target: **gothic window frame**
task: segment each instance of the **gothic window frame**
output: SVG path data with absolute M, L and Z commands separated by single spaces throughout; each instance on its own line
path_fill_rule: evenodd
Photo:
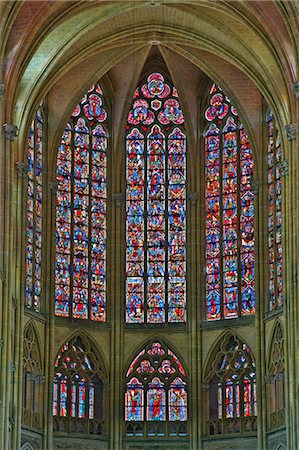
M 40 345 L 36 328 L 33 321 L 29 321 L 24 328 L 23 349 L 23 396 L 22 419 L 22 424 L 36 429 L 41 429 L 42 425 L 42 408 L 43 402 L 42 387 L 44 380 L 42 361 L 41 356 Z
M 254 284 L 255 277 L 254 236 L 255 223 L 254 208 L 254 194 L 252 186 L 254 171 L 254 152 L 249 140 L 247 132 L 240 118 L 236 109 L 220 87 L 213 83 L 206 102 L 203 124 L 204 148 L 205 161 L 204 165 L 205 175 L 204 189 L 205 195 L 205 262 L 206 266 L 205 285 L 205 319 L 210 322 L 220 320 L 234 319 L 249 316 L 254 316 L 256 300 Z M 229 139 L 231 134 L 235 140 L 233 144 L 232 161 L 229 161 Z M 235 239 L 225 239 L 225 229 L 228 237 L 229 228 L 234 229 Z M 234 177 L 225 177 L 225 170 L 229 171 L 230 165 L 235 173 Z M 228 202 L 232 197 L 235 208 L 225 206 L 224 201 Z M 228 143 L 227 148 L 223 141 L 226 135 Z M 225 301 L 225 296 L 229 300 L 229 294 L 233 294 L 230 301 Z M 236 248 L 233 255 L 233 240 Z M 232 244 L 232 250 L 229 250 L 229 244 Z M 234 311 L 229 311 L 232 304 Z M 228 273 L 232 274 L 229 278 Z
M 80 433 L 96 435 L 102 435 L 106 433 L 106 426 L 105 421 L 108 410 L 107 405 L 107 400 L 106 387 L 108 383 L 107 371 L 103 359 L 93 341 L 84 333 L 76 333 L 64 342 L 56 356 L 54 366 L 52 404 L 53 426 L 54 433 Z M 96 404 L 96 394 L 98 397 L 98 404 Z M 82 404 L 82 409 L 83 413 L 79 412 Z M 71 357 L 72 353 L 75 357 Z
M 125 136 L 126 160 L 126 178 L 125 182 L 126 190 L 126 230 L 130 228 L 129 221 L 133 215 L 129 214 L 130 200 L 133 205 L 133 196 L 129 196 L 130 183 L 127 174 L 129 165 L 130 143 L 134 141 L 128 138 L 134 131 L 141 134 L 138 145 L 142 147 L 142 175 L 143 179 L 142 204 L 142 222 L 143 232 L 141 240 L 144 244 L 133 247 L 128 240 L 128 230 L 126 234 L 125 281 L 125 289 L 126 295 L 124 319 L 127 326 L 141 325 L 150 327 L 154 325 L 186 325 L 188 318 L 186 301 L 187 281 L 186 273 L 187 209 L 187 199 L 186 195 L 187 181 L 187 166 L 188 152 L 186 144 L 188 140 L 183 114 L 180 108 L 179 99 L 176 89 L 168 74 L 162 70 L 151 70 L 142 75 L 130 103 L 130 110 L 127 117 Z M 168 153 L 171 143 L 179 145 L 182 141 L 182 165 L 184 177 L 182 193 L 182 206 L 184 226 L 184 230 L 180 232 L 180 242 L 176 246 L 182 255 L 183 275 L 175 277 L 168 272 L 173 257 L 170 241 L 171 220 L 175 221 L 176 215 L 170 213 L 169 203 L 174 204 L 174 200 L 168 199 L 171 188 L 170 175 L 171 166 Z M 149 161 L 150 135 L 155 132 L 158 128 L 165 149 L 164 170 L 164 178 L 167 174 L 166 180 L 165 197 L 162 228 L 155 234 L 149 227 L 150 219 L 156 219 L 149 211 L 154 201 L 150 200 L 149 190 L 151 186 L 148 175 L 155 172 Z M 154 242 L 154 236 L 160 232 L 165 234 L 163 244 L 159 240 L 161 253 L 164 251 L 164 275 L 149 275 L 152 267 L 150 252 L 151 247 L 148 242 Z M 141 264 L 140 274 L 130 268 L 131 257 L 127 256 L 130 248 L 136 253 L 138 249 L 142 254 L 141 260 L 136 262 Z M 157 74 L 161 77 L 157 83 L 157 92 L 163 84 L 162 94 L 151 94 L 150 89 L 151 77 Z M 184 134 L 182 139 L 170 139 L 175 130 Z M 174 107 L 175 113 L 169 115 L 169 121 L 164 114 L 170 107 Z M 152 286 L 159 286 L 151 292 L 151 285 L 148 281 L 152 278 Z M 159 317 L 153 318 L 157 308 Z M 153 136 L 153 142 L 159 142 L 159 139 Z M 169 106 L 167 102 L 174 102 L 174 105 Z M 159 296 L 161 304 L 156 305 Z M 148 113 L 144 118 L 142 112 Z M 165 120 L 166 125 L 159 120 Z M 153 236 L 149 240 L 150 232 Z M 155 302 L 155 291 L 157 297 Z
M 286 393 L 285 378 L 286 363 L 285 358 L 285 350 L 284 345 L 285 339 L 284 328 L 280 320 L 276 320 L 272 332 L 269 349 L 266 379 L 267 398 L 268 400 L 267 404 L 268 428 L 269 430 L 279 428 L 285 426 L 285 397 Z
M 76 105 L 64 128 L 58 149 L 56 160 L 56 180 L 58 177 L 58 186 L 56 194 L 56 237 L 54 314 L 56 319 L 60 320 L 79 321 L 83 323 L 106 324 L 109 319 L 109 308 L 107 308 L 109 275 L 107 268 L 109 255 L 108 242 L 108 232 L 110 224 L 110 166 L 111 161 L 110 148 L 110 110 L 106 95 L 105 84 L 101 80 L 88 88 L 81 99 Z M 69 204 L 70 216 L 68 221 L 69 243 L 68 251 L 59 251 L 58 221 L 59 193 L 69 195 L 65 202 Z M 69 166 L 66 170 L 66 177 L 69 176 L 69 181 L 64 190 L 60 188 L 59 180 L 63 183 L 63 174 L 59 174 L 58 163 L 63 146 L 69 148 L 69 155 L 61 156 Z M 75 241 L 75 232 L 80 230 L 80 225 L 82 229 L 82 233 L 86 231 L 86 240 L 83 235 L 81 240 L 86 242 L 86 248 L 82 248 L 81 265 L 79 255 L 77 259 L 78 270 L 75 269 Z M 88 135 L 85 143 L 83 138 L 81 150 L 86 152 L 82 165 L 82 176 L 79 176 L 79 165 L 76 160 L 76 152 L 79 156 L 80 142 L 80 134 Z M 88 219 L 88 225 L 76 224 L 75 213 L 79 213 L 81 209 Z M 80 271 L 84 269 L 84 259 L 86 263 L 84 273 L 86 277 L 86 282 L 84 286 L 79 286 L 74 280 L 77 273 L 79 280 L 83 278 Z M 87 131 L 76 129 L 76 125 L 81 119 L 85 120 Z M 96 249 L 101 249 L 103 257 L 97 260 Z M 69 274 L 70 281 L 63 278 L 63 269 Z M 58 260 L 59 254 L 67 263 L 61 265 Z M 75 205 L 75 196 L 82 199 Z M 64 300 L 64 306 L 59 298 L 60 294 Z M 59 219 L 63 220 L 61 212 Z M 82 312 L 78 309 L 81 304 Z M 87 148 L 84 144 L 88 141 Z
M 188 374 L 185 369 L 185 365 L 180 356 L 176 351 L 171 350 L 169 345 L 159 338 L 146 342 L 130 359 L 130 363 L 126 365 L 127 369 L 124 375 L 124 416 L 125 434 L 129 437 L 147 436 L 158 437 L 174 436 L 179 437 L 187 436 L 190 411 L 190 397 L 188 379 Z M 159 397 L 163 399 L 159 409 L 160 419 L 154 413 L 158 409 L 151 401 L 151 393 L 158 390 Z M 136 415 L 129 418 L 133 406 L 136 407 Z M 138 394 L 141 403 L 140 411 L 136 398 Z M 178 400 L 180 393 L 182 401 L 176 403 L 173 399 Z M 135 398 L 136 401 L 136 405 L 132 403 Z M 183 419 L 178 418 L 180 414 Z
M 253 432 L 257 431 L 257 387 L 255 359 L 253 353 L 247 343 L 235 333 L 229 332 L 221 336 L 214 347 L 208 360 L 204 382 L 205 390 L 204 401 L 207 420 L 206 425 L 206 435 L 210 435 Z M 231 402 L 228 395 L 232 395 L 232 400 Z M 247 414 L 247 410 L 251 410 L 251 414 Z

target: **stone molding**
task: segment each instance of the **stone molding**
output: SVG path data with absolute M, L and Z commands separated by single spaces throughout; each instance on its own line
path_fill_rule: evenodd
M 80 450 L 108 450 L 108 444 L 105 442 L 100 442 L 97 440 L 92 441 L 94 442 L 86 442 L 86 440 L 83 440 L 85 441 L 81 443 L 79 442 L 74 440 L 74 438 L 67 438 L 65 439 L 57 440 L 55 439 L 53 447 L 53 450 L 75 450 L 73 449 Z
M 242 449 L 243 450 L 256 450 L 257 446 L 257 442 L 253 443 L 252 440 L 248 443 L 248 438 L 244 437 L 242 438 L 236 439 L 235 438 L 233 443 L 232 444 L 228 441 L 226 440 L 222 442 L 224 443 L 214 442 L 205 442 L 203 446 L 204 450 L 240 450 L 241 447 Z
M 127 450 L 144 450 L 148 448 L 148 449 L 155 450 L 188 450 L 189 446 L 187 445 L 181 445 L 175 444 L 171 445 L 167 444 L 163 445 L 154 445 L 151 443 L 147 444 L 149 445 L 143 444 L 142 445 L 142 446 L 138 444 L 129 444 L 129 447 L 128 445 Z

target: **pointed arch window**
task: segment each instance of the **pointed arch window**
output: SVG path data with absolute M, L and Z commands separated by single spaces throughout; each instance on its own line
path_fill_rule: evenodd
M 268 220 L 268 237 L 269 259 L 269 307 L 270 311 L 282 306 L 283 302 L 282 258 L 283 257 L 282 240 L 282 183 L 281 178 L 282 152 L 279 134 L 275 124 L 275 119 L 271 111 L 268 116 L 268 201 L 269 205 Z
M 155 341 L 145 347 L 134 359 L 130 365 L 126 375 L 125 410 L 125 419 L 127 422 L 127 435 L 137 435 L 140 433 L 137 422 L 160 422 L 181 423 L 182 427 L 169 426 L 169 434 L 174 436 L 177 435 L 186 435 L 187 432 L 185 423 L 188 416 L 187 388 L 186 373 L 180 361 L 174 353 L 159 342 Z M 165 427 L 159 428 L 162 437 L 166 432 Z M 154 433 L 154 428 L 149 427 L 148 431 Z
M 155 73 L 149 75 L 146 81 L 136 89 L 132 106 L 127 119 L 126 150 L 126 242 L 127 246 L 126 259 L 126 323 L 186 323 L 186 138 L 183 114 L 180 107 L 177 91 L 171 83 L 165 81 L 161 73 Z
M 256 394 L 256 371 L 254 358 L 248 346 L 237 337 L 232 335 L 227 335 L 221 342 L 214 355 L 212 361 L 211 368 L 206 379 L 208 387 L 208 412 L 209 420 L 207 426 L 207 434 L 220 434 L 244 432 L 256 430 L 257 403 Z M 245 422 L 241 418 L 247 418 Z
M 284 332 L 281 323 L 277 322 L 274 331 L 272 339 L 268 370 L 266 379 L 267 383 L 267 399 L 269 399 L 268 408 L 268 429 L 274 429 L 285 425 L 285 363 L 284 340 Z
M 206 379 L 208 387 L 208 402 L 209 408 L 208 412 L 209 420 L 207 426 L 207 434 L 219 434 L 243 432 L 256 430 L 257 401 L 256 398 L 256 375 L 255 362 L 249 347 L 236 336 L 228 334 L 222 341 L 218 347 L 212 359 L 212 364 Z M 247 418 L 245 423 L 241 418 Z
M 28 172 L 27 197 L 27 231 L 26 254 L 26 288 L 25 303 L 26 307 L 39 313 L 40 309 L 41 290 L 42 284 L 41 278 L 42 242 L 42 159 L 43 147 L 44 117 L 43 104 L 41 104 L 37 111 L 30 127 L 28 142 L 27 160 Z
M 255 314 L 255 299 L 254 276 L 255 271 L 254 256 L 254 195 L 252 189 L 252 183 L 254 167 L 252 152 L 246 131 L 239 118 L 237 111 L 219 87 L 213 84 L 209 97 L 209 105 L 205 112 L 206 129 L 205 134 L 205 178 L 206 188 L 205 192 L 206 212 L 206 314 L 207 320 L 228 319 L 248 315 Z
M 87 338 L 76 336 L 64 345 L 60 351 L 55 362 L 55 369 L 53 388 L 53 401 L 54 431 L 75 432 L 80 432 L 94 434 L 102 434 L 104 431 L 103 427 L 104 409 L 104 384 L 105 376 L 98 357 L 95 353 L 90 342 Z
M 29 427 L 40 429 L 42 425 L 41 421 L 42 403 L 42 394 L 41 387 L 43 380 L 41 361 L 39 345 L 38 344 L 36 332 L 32 323 L 30 322 L 26 327 L 24 331 L 23 352 L 23 397 L 22 420 L 22 424 Z
M 101 88 L 98 84 L 91 87 L 87 93 L 75 108 L 63 134 L 57 157 L 57 180 L 58 184 L 56 210 L 56 225 L 55 312 L 56 316 L 67 317 L 102 322 L 106 321 L 106 200 L 107 196 L 106 175 L 107 153 L 107 112 L 103 105 L 103 96 Z

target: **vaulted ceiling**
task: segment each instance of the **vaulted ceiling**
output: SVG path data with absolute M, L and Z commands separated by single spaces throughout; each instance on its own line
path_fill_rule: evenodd
M 206 88 L 209 78 L 220 84 L 236 105 L 257 147 L 259 143 L 262 99 L 264 98 L 276 114 L 280 128 L 295 120 L 295 98 L 292 88 L 298 77 L 299 2 L 265 1 L 154 0 L 90 1 L 26 1 L 2 2 L 0 6 L 3 77 L 6 89 L 6 120 L 15 123 L 24 133 L 32 114 L 43 97 L 48 94 L 50 111 L 53 115 L 50 132 L 51 144 L 55 144 L 74 105 L 88 86 L 102 78 L 117 107 L 113 123 L 117 131 L 145 63 L 150 64 L 148 56 L 152 55 L 151 60 L 158 64 L 161 55 L 181 95 L 191 122 L 196 120 L 196 104 L 188 98 L 198 98 Z M 157 46 L 160 51 L 155 53 L 152 46 Z M 196 127 L 193 123 L 194 137 Z

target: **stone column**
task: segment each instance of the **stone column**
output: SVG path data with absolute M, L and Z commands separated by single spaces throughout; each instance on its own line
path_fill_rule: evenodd
M 110 375 L 112 380 L 110 394 L 110 418 L 106 414 L 106 421 L 110 420 L 110 450 L 122 450 L 122 433 L 123 413 L 122 409 L 123 401 L 122 359 L 123 337 L 123 308 L 122 306 L 124 301 L 122 285 L 123 279 L 121 275 L 123 272 L 121 257 L 124 246 L 122 232 L 124 195 L 120 192 L 114 192 L 113 197 L 113 203 L 111 206 L 111 265 L 111 282 L 110 286 L 111 314 L 111 332 L 110 336 L 111 348 L 111 368 Z M 121 185 L 122 180 L 118 180 L 114 179 L 112 189 L 119 188 L 118 181 Z
M 284 153 L 284 160 L 283 164 L 286 177 L 283 180 L 283 215 L 284 231 L 283 235 L 284 261 L 284 295 L 286 327 L 286 412 L 287 446 L 288 449 L 297 449 L 299 440 L 299 398 L 298 394 L 299 382 L 298 378 L 299 372 L 299 359 L 298 355 L 299 341 L 299 334 L 298 317 L 299 311 L 298 300 L 299 296 L 298 287 L 298 233 L 299 229 L 298 210 L 299 189 L 298 156 L 299 158 L 298 143 L 296 136 L 296 124 L 293 123 L 286 126 L 286 138 L 287 147 Z
M 3 256 L 1 261 L 2 285 L 2 292 L 0 296 L 2 298 L 1 311 L 2 309 L 1 338 L 3 341 L 3 346 L 1 354 L 0 369 L 0 377 L 1 381 L 0 394 L 0 450 L 6 450 L 10 449 L 10 437 L 9 433 L 10 425 L 10 414 L 11 374 L 9 370 L 11 362 L 11 321 L 12 299 L 14 295 L 14 273 L 15 269 L 14 258 L 14 231 L 15 227 L 12 200 L 12 195 L 15 172 L 14 157 L 15 159 L 14 151 L 15 147 L 13 142 L 17 135 L 17 126 L 5 123 L 1 127 L 0 136 L 2 143 L 3 152 L 1 152 L 0 161 L 1 184 L 0 193 L 2 207 L 0 220 L 1 226 L 1 252 Z M 3 117 L 0 112 L 0 123 L 3 123 Z M 0 108 L 1 112 L 5 108 Z

